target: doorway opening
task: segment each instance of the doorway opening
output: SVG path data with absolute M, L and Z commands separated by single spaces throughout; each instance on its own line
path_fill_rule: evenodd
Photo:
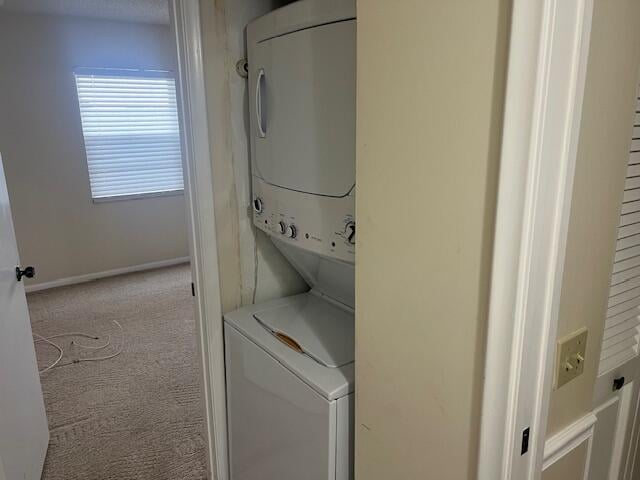
M 0 54 L 0 147 L 21 270 L 20 281 L 25 287 L 34 346 L 49 431 L 48 450 L 42 466 L 42 479 L 107 478 L 197 479 L 208 477 L 208 446 L 201 363 L 190 264 L 189 223 L 185 196 L 177 85 L 179 71 L 167 0 L 136 1 L 117 6 L 103 1 L 27 2 L 8 0 L 0 8 L 0 38 L 5 46 Z M 12 470 L 12 456 L 0 452 L 5 471 Z M 21 461 L 39 463 L 25 453 Z

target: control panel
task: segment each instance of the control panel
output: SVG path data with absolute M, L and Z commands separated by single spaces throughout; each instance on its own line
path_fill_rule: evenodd
M 253 218 L 256 226 L 271 235 L 296 246 L 322 255 L 351 263 L 355 262 L 356 227 L 355 214 L 355 193 L 353 189 L 348 196 L 338 198 L 322 196 L 293 191 L 270 185 L 254 175 L 253 180 Z

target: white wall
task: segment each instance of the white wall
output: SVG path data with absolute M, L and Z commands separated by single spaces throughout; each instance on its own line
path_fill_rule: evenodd
M 94 204 L 91 198 L 73 71 L 78 66 L 147 68 L 175 70 L 175 51 L 168 27 L 66 17 L 11 14 L 0 11 L 0 150 L 3 157 L 22 264 L 33 264 L 38 272 L 37 283 L 184 256 L 188 255 L 186 215 L 183 195 Z
M 254 275 L 257 259 L 257 290 L 255 294 L 256 302 L 292 294 L 307 290 L 306 284 L 265 235 L 253 227 L 251 213 L 251 188 L 249 150 L 247 81 L 236 73 L 235 66 L 236 61 L 246 56 L 245 27 L 252 20 L 288 2 L 280 0 L 202 0 L 200 3 L 204 46 L 205 72 L 213 170 L 222 300 L 224 312 L 252 302 L 255 285 Z
M 356 277 L 356 478 L 364 480 L 408 479 L 471 480 L 476 478 L 485 342 L 502 121 L 510 0 L 407 1 L 370 0 L 358 2 L 356 204 L 358 227 Z

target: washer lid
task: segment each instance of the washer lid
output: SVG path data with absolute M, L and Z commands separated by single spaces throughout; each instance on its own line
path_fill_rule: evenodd
M 273 334 L 278 339 L 294 350 L 306 355 L 325 367 L 336 368 L 354 362 L 355 331 L 353 314 L 315 295 L 311 294 L 297 297 L 287 304 L 259 311 L 254 314 L 254 318 Z

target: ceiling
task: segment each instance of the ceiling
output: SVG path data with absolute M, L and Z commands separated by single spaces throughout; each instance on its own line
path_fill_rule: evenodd
M 0 10 L 32 14 L 51 14 L 104 19 L 155 24 L 169 24 L 168 4 L 167 0 L 0 0 Z

